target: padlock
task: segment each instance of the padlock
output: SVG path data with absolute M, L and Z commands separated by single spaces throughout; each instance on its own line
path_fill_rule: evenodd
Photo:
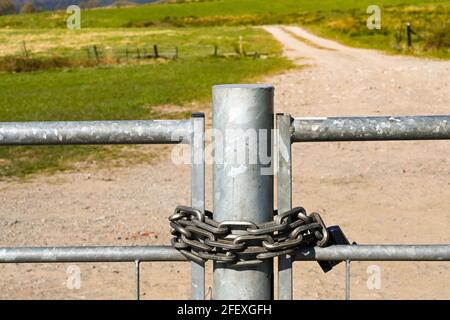
M 331 226 L 327 228 L 327 230 L 329 234 L 329 238 L 327 243 L 325 247 L 328 247 L 334 245 L 346 245 L 350 244 L 350 243 L 340 227 L 338 226 Z M 338 264 L 343 261 L 317 261 L 324 272 L 325 273 L 329 272 L 332 268 Z

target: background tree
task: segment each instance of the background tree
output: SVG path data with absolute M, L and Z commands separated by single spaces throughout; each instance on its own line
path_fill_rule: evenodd
M 33 5 L 33 1 L 27 1 L 21 8 L 20 13 L 32 13 L 37 11 L 37 10 L 34 4 Z
M 101 6 L 101 1 L 99 0 L 86 0 L 81 2 L 80 3 L 80 7 L 84 9 L 87 9 L 99 7 Z
M 12 0 L 0 0 L 0 15 L 3 15 L 16 13 L 16 8 Z

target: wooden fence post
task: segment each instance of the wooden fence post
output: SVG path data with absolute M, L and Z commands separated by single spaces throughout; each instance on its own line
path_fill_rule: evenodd
M 28 58 L 29 56 L 26 46 L 26 44 L 24 40 L 22 42 L 22 51 L 25 58 Z
M 96 59 L 97 64 L 99 61 L 99 54 L 97 48 L 97 47 L 95 44 L 93 47 L 93 51 Z

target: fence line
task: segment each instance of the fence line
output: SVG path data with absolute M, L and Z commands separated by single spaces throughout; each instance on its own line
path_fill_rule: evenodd
M 177 250 L 170 246 L 91 246 L 87 247 L 75 246 L 69 247 L 28 247 L 0 248 L 0 263 L 45 263 L 68 262 L 130 262 L 139 261 L 143 262 L 160 261 L 187 261 L 187 259 Z
M 178 45 L 160 45 L 156 44 L 138 45 L 131 45 L 112 47 L 99 46 L 95 44 L 78 49 L 74 48 L 70 50 L 49 52 L 33 52 L 27 48 L 25 41 L 20 42 L 20 52 L 14 54 L 10 54 L 2 56 L 0 58 L 7 56 L 27 58 L 59 57 L 66 58 L 85 58 L 99 62 L 103 58 L 108 58 L 120 60 L 137 59 L 135 60 L 148 59 L 157 59 L 176 60 L 179 56 L 180 51 Z M 192 44 L 181 48 L 194 52 L 186 55 L 188 57 L 197 57 L 210 56 L 219 57 L 242 56 L 248 56 L 252 57 L 267 56 L 271 54 L 266 52 L 250 51 L 245 50 L 242 44 L 238 43 L 234 45 L 224 45 L 220 47 L 216 44 L 204 45 L 196 45 Z
M 192 130 L 192 124 L 190 120 L 141 120 L 137 121 L 84 121 L 62 122 L 0 122 L 0 145 L 68 145 L 91 144 L 164 144 L 189 143 Z

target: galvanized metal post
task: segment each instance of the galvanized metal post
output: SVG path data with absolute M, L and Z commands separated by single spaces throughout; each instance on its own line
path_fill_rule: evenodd
M 135 260 L 135 272 L 136 290 L 136 300 L 140 300 L 140 262 L 139 260 Z
M 192 174 L 191 181 L 191 203 L 192 207 L 201 211 L 204 212 L 205 208 L 205 174 L 204 149 L 205 151 L 204 139 L 205 121 L 203 113 L 192 113 L 192 132 L 190 141 L 191 149 Z M 205 279 L 204 264 L 201 265 L 195 262 L 191 262 L 191 285 L 192 291 L 191 295 L 193 300 L 203 300 L 205 295 Z
M 293 119 L 291 118 L 290 114 L 277 114 L 277 128 L 278 136 L 277 140 L 278 162 L 277 199 L 279 212 L 284 212 L 290 210 L 292 207 L 292 181 L 291 132 L 291 124 Z M 291 300 L 293 296 L 293 290 L 292 263 L 293 257 L 290 255 L 278 256 L 278 299 L 283 300 Z
M 221 85 L 213 87 L 213 98 L 214 190 L 214 219 L 218 221 L 243 220 L 261 223 L 273 220 L 273 189 L 272 144 L 271 130 L 273 129 L 273 94 L 274 88 L 270 85 Z M 250 299 L 267 300 L 273 298 L 273 260 L 271 259 L 256 266 L 235 268 L 219 263 L 214 263 L 214 276 L 213 299 Z M 270 155 L 269 162 L 264 156 Z
M 345 279 L 345 300 L 350 300 L 350 288 L 351 284 L 350 279 L 350 271 L 351 273 L 350 264 L 350 260 L 346 260 L 346 264 Z

